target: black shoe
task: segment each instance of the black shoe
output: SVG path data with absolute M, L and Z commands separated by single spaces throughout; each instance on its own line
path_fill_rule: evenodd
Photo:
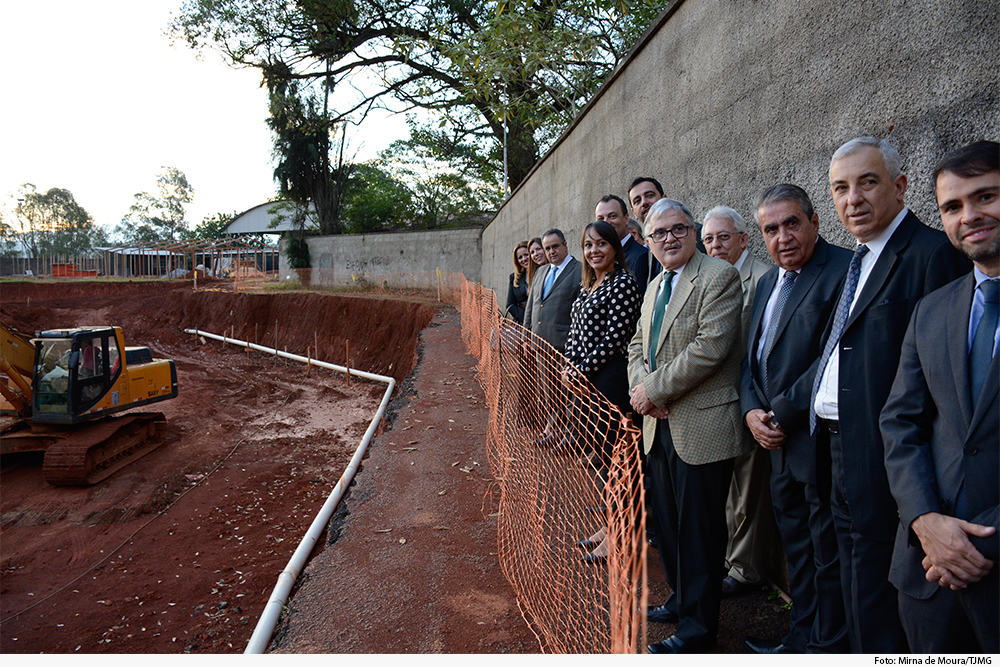
M 674 635 L 665 640 L 647 647 L 650 654 L 683 654 L 700 653 L 714 648 L 716 644 L 714 641 L 702 640 L 691 640 L 687 641 L 679 639 Z
M 759 585 L 743 583 L 731 576 L 727 576 L 722 583 L 722 597 L 725 598 L 739 596 L 756 590 L 760 587 Z
M 653 608 L 649 608 L 647 612 L 647 619 L 649 622 L 664 623 L 678 623 L 679 619 L 677 612 L 667 608 L 666 603 Z
M 600 563 L 605 561 L 607 557 L 606 555 L 600 555 L 592 553 L 589 553 L 581 557 L 581 561 L 587 563 Z
M 591 550 L 600 545 L 600 541 L 596 541 L 588 539 L 585 540 L 582 540 L 575 543 L 577 547 L 587 550 Z
M 750 651 L 756 654 L 791 654 L 796 653 L 784 645 L 781 640 L 769 640 L 747 637 L 744 643 Z

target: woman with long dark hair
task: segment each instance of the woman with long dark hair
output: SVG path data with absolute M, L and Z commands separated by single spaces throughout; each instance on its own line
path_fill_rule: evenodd
M 601 395 L 616 406 L 624 416 L 631 411 L 627 371 L 628 361 L 627 347 L 635 333 L 640 315 L 642 297 L 638 284 L 628 268 L 617 232 L 608 222 L 598 221 L 589 224 L 584 230 L 581 243 L 584 257 L 581 291 L 571 310 L 570 332 L 565 348 L 565 355 L 571 364 L 562 371 L 563 381 L 572 386 L 577 375 L 583 374 Z M 591 434 L 601 442 L 601 450 L 596 452 L 593 462 L 602 479 L 606 478 L 611 449 L 617 437 L 618 424 L 608 423 L 606 433 Z M 584 548 L 598 547 L 585 560 L 600 560 L 606 556 L 606 547 L 602 551 L 604 535 L 603 530 L 579 544 Z M 579 414 L 580 419 L 600 424 L 600 418 Z

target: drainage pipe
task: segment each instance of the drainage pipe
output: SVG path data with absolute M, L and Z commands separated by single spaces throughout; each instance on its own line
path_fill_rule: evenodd
M 296 580 L 325 527 L 328 523 L 359 467 L 377 427 L 382 418 L 396 383 L 394 378 L 346 368 L 251 343 L 192 329 L 184 329 L 185 333 L 194 334 L 302 362 L 387 384 L 387 389 L 373 418 L 349 464 L 290 559 L 281 573 L 247 646 L 243 654 L 262 654 L 266 650 Z

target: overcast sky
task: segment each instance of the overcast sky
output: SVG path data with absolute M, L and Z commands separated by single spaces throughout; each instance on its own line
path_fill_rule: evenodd
M 186 174 L 196 193 L 186 218 L 196 224 L 209 214 L 247 210 L 274 195 L 270 134 L 265 124 L 268 104 L 258 71 L 228 68 L 214 52 L 198 60 L 194 51 L 180 44 L 172 46 L 164 30 L 183 0 L 96 0 L 92 2 L 35 0 L 31 2 L 5 2 L 0 17 L 0 62 L 4 63 L 4 94 L 0 109 L 0 206 L 8 209 L 21 183 L 33 183 L 41 193 L 53 187 L 67 188 L 99 224 L 113 226 L 127 213 L 138 191 L 153 191 L 162 166 L 174 166 Z M 367 159 L 407 132 L 403 117 L 369 119 L 353 144 L 359 159 Z

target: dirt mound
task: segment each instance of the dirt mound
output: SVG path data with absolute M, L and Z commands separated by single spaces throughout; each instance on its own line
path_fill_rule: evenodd
M 403 380 L 414 368 L 418 333 L 429 324 L 437 308 L 414 301 L 400 301 L 310 292 L 294 293 L 253 294 L 201 288 L 195 293 L 190 283 L 168 282 L 5 282 L 0 297 L 4 318 L 25 334 L 37 330 L 99 324 L 122 326 L 127 345 L 145 345 L 156 351 L 157 345 L 177 345 L 184 340 L 183 328 L 195 328 L 294 352 L 345 366 L 349 350 L 351 367 Z

